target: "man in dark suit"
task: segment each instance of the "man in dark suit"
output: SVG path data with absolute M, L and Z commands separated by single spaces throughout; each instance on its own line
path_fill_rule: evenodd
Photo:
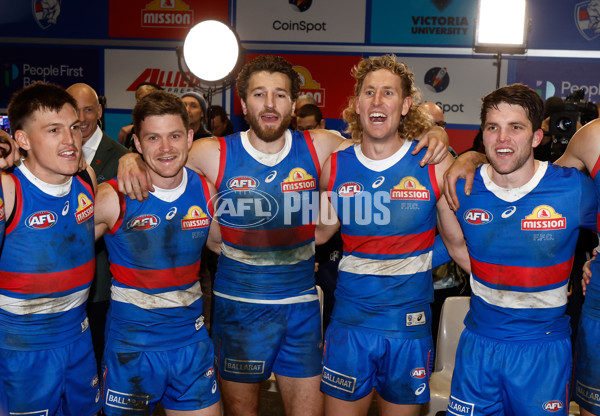
M 102 109 L 96 92 L 88 84 L 78 83 L 70 86 L 67 90 L 77 101 L 80 124 L 83 140 L 83 153 L 87 163 L 93 168 L 99 184 L 116 176 L 119 158 L 128 151 L 127 149 L 104 133 L 98 123 L 102 116 Z M 111 279 L 108 258 L 103 239 L 96 242 L 96 270 L 89 297 L 87 309 L 94 348 L 100 374 L 100 366 L 104 345 L 104 334 L 106 315 L 109 306 Z

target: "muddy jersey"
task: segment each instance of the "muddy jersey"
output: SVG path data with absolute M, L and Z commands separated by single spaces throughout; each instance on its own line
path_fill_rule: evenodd
M 15 207 L 7 226 L 3 249 L 0 255 L 0 348 L 19 350 L 36 350 L 53 348 L 71 343 L 87 330 L 87 321 L 85 308 L 90 286 L 94 275 L 94 197 L 91 185 L 76 175 L 64 185 L 49 185 L 40 181 L 23 165 L 9 173 L 15 184 Z
M 285 132 L 285 145 L 278 154 L 269 155 L 258 152 L 249 143 L 246 131 L 219 139 L 221 155 L 219 174 L 216 185 L 219 193 L 218 206 L 216 210 L 223 240 L 222 251 L 219 261 L 214 289 L 216 295 L 238 300 L 257 301 L 271 301 L 298 302 L 315 299 L 314 262 L 314 236 L 315 224 L 318 214 L 318 181 L 320 166 L 312 140 L 308 132 L 289 131 Z
M 169 190 L 156 189 L 145 202 L 130 199 L 119 193 L 121 213 L 117 222 L 105 237 L 113 279 L 109 317 L 108 343 L 114 348 L 125 349 L 166 350 L 198 342 L 203 336 L 199 330 L 203 327 L 202 306 L 202 293 L 199 280 L 201 252 L 207 238 L 212 214 L 212 208 L 207 182 L 198 174 L 185 167 L 183 181 L 177 188 Z M 114 179 L 108 182 L 117 190 L 117 183 Z
M 600 280 L 594 277 L 600 276 L 600 256 L 596 256 L 596 259 L 592 262 L 591 267 L 593 277 L 587 286 L 585 300 L 583 307 L 583 312 L 597 320 L 600 320 Z M 599 172 L 600 168 L 600 157 L 597 161 L 591 174 L 595 186 L 598 193 L 600 194 L 600 176 Z M 597 217 L 598 218 L 597 227 L 598 232 L 600 232 L 600 207 L 599 209 Z
M 500 188 L 492 182 L 488 174 L 488 165 L 483 165 L 476 173 L 471 195 L 467 197 L 459 191 L 460 208 L 456 213 L 464 233 L 470 257 L 472 294 L 470 308 L 465 321 L 466 326 L 475 333 L 497 339 L 512 340 L 556 339 L 569 337 L 569 317 L 565 314 L 569 277 L 580 227 L 595 229 L 597 207 L 595 190 L 591 179 L 574 169 L 560 167 L 540 161 L 537 171 L 529 182 L 516 189 Z M 461 190 L 465 183 L 460 180 L 456 188 Z
M 370 160 L 363 155 L 360 144 L 331 155 L 331 175 L 328 187 L 331 202 L 340 221 L 343 244 L 343 257 L 339 265 L 339 272 L 332 319 L 350 325 L 386 331 L 403 338 L 420 337 L 430 335 L 426 316 L 433 298 L 431 266 L 437 216 L 436 204 L 440 196 L 434 166 L 420 167 L 419 162 L 425 150 L 415 156 L 410 153 L 417 142 L 405 141 L 403 145 L 395 154 L 384 160 Z

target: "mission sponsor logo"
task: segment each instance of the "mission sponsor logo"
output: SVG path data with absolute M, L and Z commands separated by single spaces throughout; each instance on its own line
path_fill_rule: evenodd
M 553 400 L 551 401 L 545 402 L 542 406 L 544 410 L 551 413 L 558 412 L 563 409 L 563 403 L 559 400 Z
M 566 228 L 566 219 L 562 215 L 558 213 L 551 207 L 547 205 L 542 205 L 535 208 L 532 213 L 521 220 L 521 230 L 558 230 Z
M 78 203 L 78 207 L 75 212 L 74 216 L 75 215 L 77 223 L 80 224 L 84 222 L 93 216 L 94 212 L 94 207 L 93 203 L 84 193 L 80 193 L 77 198 Z
M 224 365 L 224 371 L 231 373 L 242 374 L 263 374 L 265 367 L 265 361 L 239 360 L 225 358 Z
M 186 28 L 190 27 L 194 21 L 194 11 L 190 9 L 189 5 L 181 0 L 152 0 L 141 12 L 141 27 L 164 28 Z
M 493 215 L 489 211 L 477 208 L 468 210 L 464 213 L 463 217 L 466 222 L 472 225 L 481 225 L 490 223 L 493 219 Z
M 314 80 L 312 74 L 306 67 L 296 65 L 292 68 L 299 74 L 301 83 L 300 81 L 301 94 L 308 95 L 315 99 L 316 102 L 319 107 L 325 107 L 325 89 L 321 87 L 320 83 Z
M 149 396 L 136 395 L 119 392 L 109 389 L 108 389 L 106 394 L 106 398 L 105 403 L 108 406 L 122 409 L 139 410 L 143 410 L 147 409 L 149 402 Z
M 45 210 L 41 210 L 43 211 L 38 211 L 30 215 L 26 220 L 26 226 L 32 229 L 44 229 L 52 227 L 56 224 L 58 219 L 57 214 L 51 211 Z
M 186 230 L 202 228 L 210 226 L 210 221 L 208 215 L 198 206 L 193 206 L 188 209 L 187 213 L 181 221 L 182 230 Z
M 340 185 L 337 190 L 337 194 L 341 197 L 351 197 L 355 196 L 360 193 L 364 190 L 364 186 L 357 182 L 347 182 Z
M 5 218 L 5 211 L 4 202 L 2 198 L 0 198 L 0 221 L 4 220 Z
M 330 386 L 343 391 L 350 393 L 354 393 L 356 386 L 356 378 L 348 376 L 332 370 L 324 366 L 322 376 L 322 382 Z
M 312 190 L 316 189 L 316 179 L 309 174 L 302 168 L 295 168 L 290 171 L 289 175 L 285 178 L 281 184 L 282 192 L 288 192 L 299 191 Z
M 428 190 L 423 186 L 419 182 L 416 178 L 412 177 L 406 177 L 401 180 L 399 184 L 395 186 L 391 191 L 391 200 L 423 200 L 425 201 L 430 199 L 430 194 Z
M 239 176 L 230 179 L 227 183 L 227 187 L 232 190 L 237 191 L 248 191 L 256 189 L 259 185 L 259 181 L 257 179 L 247 176 Z
M 151 214 L 143 214 L 138 216 L 137 216 L 129 221 L 127 225 L 127 229 L 133 229 L 143 231 L 152 229 L 156 227 L 160 224 L 160 219 L 158 216 Z

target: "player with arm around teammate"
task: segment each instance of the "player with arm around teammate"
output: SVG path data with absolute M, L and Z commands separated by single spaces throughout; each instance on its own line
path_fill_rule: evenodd
M 214 186 L 197 173 L 184 167 L 193 138 L 193 130 L 189 129 L 188 114 L 181 98 L 159 90 L 150 94 L 139 101 L 133 111 L 135 130 L 134 143 L 147 165 L 154 189 L 148 200 L 142 202 L 128 199 L 118 192 L 116 179 L 100 185 L 97 200 L 96 237 L 104 236 L 112 266 L 113 282 L 104 363 L 104 413 L 108 415 L 126 415 L 134 411 L 152 412 L 159 401 L 169 416 L 216 416 L 220 414 L 219 395 L 214 367 L 214 351 L 202 317 L 202 294 L 198 278 L 202 248 L 212 232 L 209 244 L 218 250 L 218 228 L 212 220 Z

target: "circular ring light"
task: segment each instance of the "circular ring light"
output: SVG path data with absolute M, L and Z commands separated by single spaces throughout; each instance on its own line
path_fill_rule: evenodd
M 186 64 L 192 73 L 198 78 L 203 81 L 210 82 L 218 82 L 226 78 L 234 69 L 237 63 L 239 55 L 239 41 L 234 31 L 227 25 L 221 22 L 214 20 L 206 20 L 195 25 L 189 32 L 185 39 L 183 47 L 183 54 Z

